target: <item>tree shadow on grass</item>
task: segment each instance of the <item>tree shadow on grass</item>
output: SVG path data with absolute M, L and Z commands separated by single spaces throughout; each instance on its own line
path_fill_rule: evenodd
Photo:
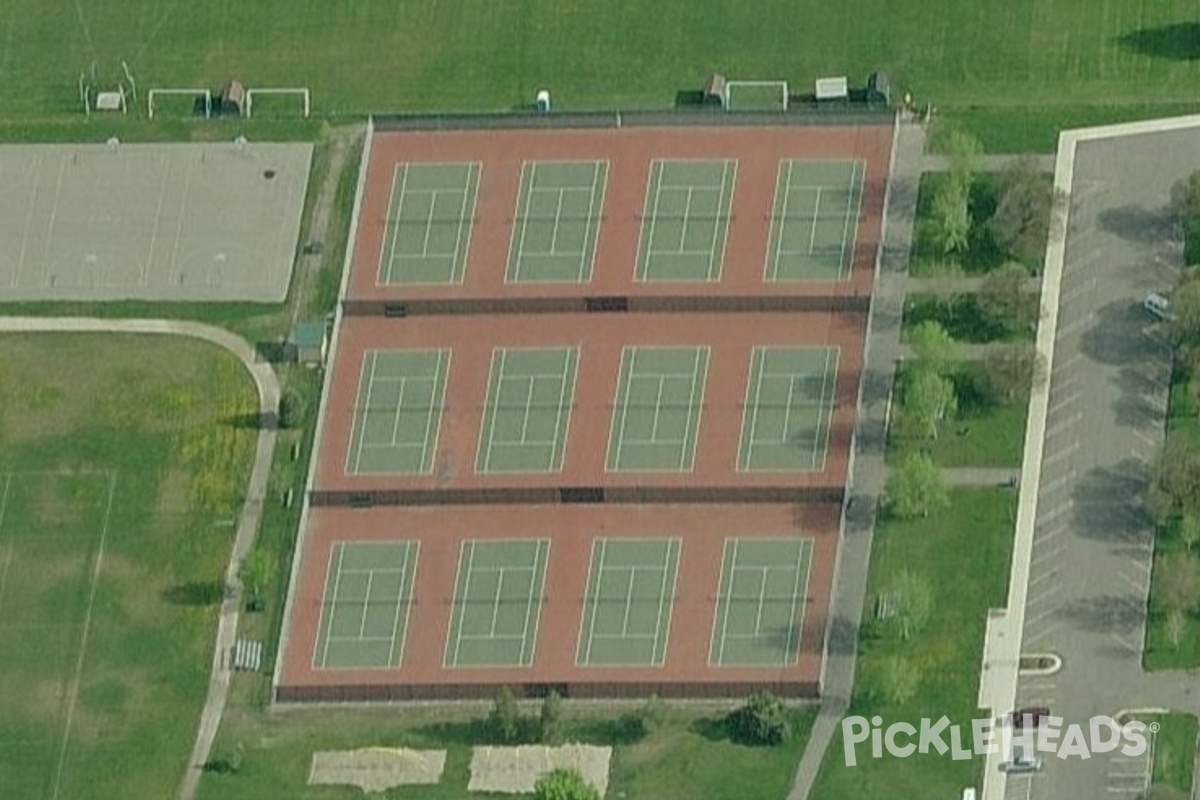
M 225 598 L 225 583 L 219 579 L 212 581 L 192 581 L 169 587 L 162 592 L 162 598 L 171 605 L 202 607 L 217 605 Z
M 436 722 L 414 728 L 414 733 L 425 741 L 461 745 L 470 747 L 496 744 L 496 735 L 488 720 L 481 718 L 464 721 Z
M 1200 22 L 1181 22 L 1155 27 L 1138 29 L 1117 37 L 1116 41 L 1124 48 L 1143 55 L 1178 61 L 1192 61 L 1200 59 Z

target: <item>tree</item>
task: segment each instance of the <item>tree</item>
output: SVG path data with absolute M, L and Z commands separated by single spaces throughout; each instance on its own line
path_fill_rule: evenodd
M 280 398 L 278 409 L 279 427 L 287 429 L 302 427 L 306 409 L 306 405 L 303 395 L 291 390 L 286 390 Z
M 1150 787 L 1148 791 L 1138 796 L 1140 800 L 1189 800 L 1188 794 L 1174 787 L 1162 784 L 1157 784 Z
M 1149 506 L 1158 524 L 1163 524 L 1177 512 L 1188 513 L 1200 512 L 1200 449 L 1190 437 L 1168 437 L 1164 448 L 1154 468 L 1148 495 Z
M 540 776 L 535 784 L 534 793 L 535 800 L 602 800 L 598 790 L 589 783 L 577 770 L 568 768 L 557 768 Z
M 1053 200 L 1052 184 L 1039 170 L 1035 159 L 1031 156 L 1021 158 L 1003 172 L 1000 179 L 997 207 L 991 221 L 991 227 L 996 238 L 1008 252 L 1026 262 L 1035 262 L 1044 256 Z
M 937 439 L 939 425 L 943 420 L 953 416 L 957 409 L 957 398 L 953 382 L 941 376 L 931 369 L 918 367 L 907 372 L 904 379 L 903 412 L 905 420 L 918 435 L 926 439 Z
M 1002 330 L 1011 332 L 1029 326 L 1033 320 L 1034 297 L 1025 291 L 1025 286 L 1029 279 L 1028 271 L 1020 264 L 1009 263 L 987 274 L 977 298 L 978 309 L 985 322 Z
M 263 548 L 253 548 L 242 561 L 239 572 L 239 577 L 247 593 L 247 606 L 252 609 L 260 609 L 262 605 L 262 590 L 269 579 L 272 567 L 270 555 Z
M 758 691 L 751 695 L 744 706 L 732 712 L 728 720 L 732 736 L 737 740 L 749 744 L 778 745 L 791 739 L 792 732 L 786 709 L 776 697 L 767 691 Z
M 978 383 L 978 389 L 992 403 L 1005 403 L 1029 389 L 1037 366 L 1039 362 L 1035 349 L 1028 342 L 991 349 L 985 355 L 983 373 Z
M 1169 610 L 1183 613 L 1187 613 L 1200 604 L 1200 572 L 1196 558 L 1185 552 L 1176 552 L 1166 555 L 1159 563 L 1157 569 L 1157 578 L 1164 603 Z
M 902 705 L 910 701 L 920 688 L 922 672 L 918 664 L 904 655 L 892 655 L 881 661 L 880 670 L 881 689 L 886 701 L 896 705 Z
M 640 739 L 659 730 L 665 725 L 668 714 L 668 709 L 665 702 L 656 695 L 651 695 L 641 706 L 628 713 L 622 721 L 623 728 L 627 731 L 631 739 Z
M 1194 547 L 1200 540 L 1200 516 L 1190 513 L 1186 513 L 1182 515 L 1179 524 L 1179 531 L 1180 539 L 1184 546 L 1186 552 L 1191 553 Z
M 1170 193 L 1170 208 L 1175 221 L 1182 227 L 1186 227 L 1189 223 L 1200 219 L 1200 169 L 1177 181 L 1172 187 Z
M 1171 297 L 1170 311 L 1173 318 L 1170 324 L 1170 330 L 1175 343 L 1185 350 L 1196 348 L 1200 343 L 1200 279 L 1191 277 L 1179 285 Z
M 896 598 L 898 609 L 895 619 L 902 640 L 908 640 L 925 627 L 932 613 L 934 600 L 932 590 L 928 581 L 922 577 L 908 570 L 902 570 L 890 584 L 889 593 Z
M 925 320 L 913 328 L 908 337 L 909 343 L 914 352 L 917 365 L 927 367 L 942 376 L 949 376 L 962 357 L 958 342 L 950 335 L 940 323 L 934 320 Z
M 938 137 L 937 145 L 948 157 L 951 181 L 968 190 L 981 168 L 983 149 L 981 142 L 974 136 L 962 130 L 953 129 Z
M 504 744 L 511 744 L 516 742 L 520 735 L 520 714 L 515 698 L 510 688 L 506 685 L 498 689 L 490 716 L 490 724 L 497 739 Z
M 910 453 L 890 474 L 887 481 L 886 494 L 888 506 L 893 514 L 902 519 L 912 519 L 918 517 L 927 517 L 931 511 L 950 506 L 949 493 L 942 473 L 926 453 Z
M 540 716 L 540 739 L 542 744 L 551 745 L 561 744 L 563 737 L 562 700 L 556 691 L 551 690 L 543 700 Z
M 928 225 L 931 236 L 944 254 L 958 253 L 968 249 L 971 222 L 969 204 L 969 188 L 954 180 L 950 180 L 938 186 L 933 197 Z
M 1186 615 L 1181 611 L 1177 609 L 1173 609 L 1168 612 L 1166 620 L 1166 629 L 1169 641 L 1174 649 L 1179 649 L 1186 626 Z

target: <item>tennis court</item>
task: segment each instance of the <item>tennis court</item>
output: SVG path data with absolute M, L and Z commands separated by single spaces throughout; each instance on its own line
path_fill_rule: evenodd
M 602 210 L 608 167 L 608 161 L 536 161 L 523 164 L 506 274 L 506 282 L 552 282 L 583 283 L 591 280 L 596 241 Z
M 370 350 L 365 353 L 361 371 L 346 467 L 348 474 L 428 474 L 432 470 L 439 427 L 444 404 L 444 394 L 451 353 L 449 349 L 424 350 Z
M 849 276 L 862 195 L 866 163 L 860 160 L 819 160 L 787 159 L 781 161 L 778 169 L 764 277 L 768 281 L 841 280 Z
M 635 278 L 639 281 L 716 281 L 720 279 L 737 165 L 736 160 L 675 160 L 655 159 L 651 164 L 641 225 Z
M 681 540 L 677 538 L 638 539 L 598 538 L 593 541 L 576 662 L 580 666 L 662 666 L 665 657 Z
M 402 660 L 419 548 L 419 542 L 401 540 L 385 542 L 360 542 L 340 541 L 333 543 L 323 595 L 317 645 L 314 651 L 314 666 L 323 669 L 385 669 L 398 667 Z
M 738 454 L 738 470 L 743 472 L 776 471 L 805 471 L 822 469 L 825 463 L 838 361 L 838 349 L 828 347 L 792 347 L 758 346 L 752 353 Z
M 713 666 L 791 666 L 798 661 L 800 633 L 802 629 L 813 543 L 810 538 L 726 538 L 709 659 Z
M 476 458 L 476 471 L 483 473 L 514 472 L 556 472 L 561 470 L 573 397 L 578 357 L 578 347 L 517 349 L 495 348 L 493 354 Z
M 607 452 L 606 467 L 608 471 L 659 471 L 688 472 L 692 469 L 704 395 L 709 355 L 709 347 L 656 347 L 626 346 L 623 350 Z
M 478 162 L 459 163 L 400 163 L 395 166 L 389 198 L 383 247 L 376 281 L 383 285 L 459 284 L 463 279 L 481 166 Z
M 476 667 L 529 666 L 533 660 L 550 540 L 540 539 L 464 540 L 461 548 L 444 663 L 448 667 Z

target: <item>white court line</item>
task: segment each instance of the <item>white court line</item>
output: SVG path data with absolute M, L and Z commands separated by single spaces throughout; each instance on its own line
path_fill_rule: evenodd
M 835 399 L 827 395 L 831 355 L 835 348 L 825 348 L 825 363 L 823 367 L 817 424 L 817 432 L 814 438 L 810 469 L 817 469 L 817 453 L 821 452 L 821 465 L 823 469 L 828 446 L 818 447 L 820 438 L 828 439 L 828 434 L 831 427 L 831 417 Z M 835 363 L 833 371 L 836 375 L 837 366 Z
M 787 213 L 791 190 L 791 180 L 795 159 L 786 159 L 780 162 L 777 172 L 775 195 L 772 206 L 772 215 L 769 226 L 768 241 L 773 242 L 775 246 L 767 255 L 767 259 L 764 269 L 764 281 L 778 281 L 779 264 L 782 254 L 782 249 Z M 774 206 L 775 202 L 780 200 L 780 189 L 781 181 L 783 190 L 779 211 L 776 215 Z
M 690 217 L 693 194 L 693 189 L 687 186 L 686 191 L 687 191 L 679 244 L 676 249 L 678 253 L 683 253 L 686 240 L 686 236 Z
M 758 638 L 761 634 L 761 619 L 766 598 L 767 577 L 772 568 L 769 567 L 760 567 L 756 568 L 745 568 L 749 572 L 758 571 L 760 575 L 760 587 L 758 593 L 754 631 L 750 638 Z
M 367 614 L 371 604 L 371 592 L 375 571 L 367 571 L 367 585 L 362 602 L 362 606 L 360 616 L 360 629 L 357 638 L 362 639 L 365 634 L 365 626 Z
M 377 285 L 384 284 L 390 284 L 394 282 L 394 269 L 396 262 L 395 253 L 396 241 L 400 226 L 399 221 L 402 215 L 409 168 L 407 163 L 395 165 L 390 188 L 388 207 L 384 222 L 392 228 L 391 235 L 383 252 L 381 252 L 379 269 L 377 273 Z M 402 172 L 400 190 L 398 196 L 396 192 L 396 177 Z
M 470 238 L 469 229 L 465 247 L 463 243 L 463 226 L 474 217 L 477 203 L 478 191 L 478 186 L 482 170 L 480 162 L 469 162 L 467 166 L 467 182 L 460 208 L 458 226 L 456 233 L 450 279 L 449 284 L 461 284 L 465 278 L 466 265 L 469 253 Z M 467 213 L 468 194 L 471 208 Z M 462 253 L 460 267 L 460 249 Z
M 733 578 L 737 570 L 737 552 L 740 541 L 737 537 L 732 539 L 726 539 L 722 563 L 722 571 L 717 596 L 719 605 L 723 605 L 724 612 L 721 625 L 721 631 L 716 662 L 716 666 L 724 666 L 724 661 L 723 657 L 728 630 L 728 620 L 730 610 Z M 726 587 L 725 573 L 724 566 L 727 558 L 730 565 L 728 573 L 730 586 Z M 729 549 L 732 540 L 732 554 Z M 725 594 L 728 588 L 729 595 Z M 710 664 L 712 662 L 710 652 Z
M 639 251 L 641 255 L 635 267 L 635 280 L 645 282 L 649 280 L 650 264 L 650 257 L 654 249 L 654 238 L 659 207 L 663 186 L 662 180 L 664 169 L 664 161 L 655 158 L 651 163 L 651 168 L 648 176 L 646 194 L 643 206 L 643 223 L 639 238 Z M 650 203 L 650 192 L 652 186 L 654 194 L 652 208 L 647 216 L 647 207 Z
M 68 748 L 74 712 L 78 698 L 91 622 L 110 522 L 117 480 L 113 473 L 110 477 L 109 490 L 99 543 L 93 568 L 81 639 L 72 682 L 69 694 L 68 708 L 52 796 L 52 800 L 57 800 L 59 794 Z
M 571 410 L 577 377 L 577 371 L 578 347 L 570 347 L 567 351 L 561 385 L 559 406 L 556 413 L 555 432 L 555 438 L 551 454 L 551 463 L 547 471 L 561 472 L 571 417 Z M 567 419 L 565 425 L 562 420 L 563 410 L 567 409 Z M 567 377 L 570 373 L 570 390 L 566 389 L 568 382 Z M 568 403 L 568 393 L 571 399 Z
M 734 193 L 736 188 L 737 161 L 726 159 L 723 167 L 722 180 L 719 192 L 718 218 L 714 222 L 714 231 L 710 246 L 709 267 L 707 273 L 707 282 L 720 282 L 723 271 L 724 256 L 728 240 L 728 228 Z M 721 241 L 721 254 L 717 255 L 716 240 L 718 231 L 722 234 Z M 714 277 L 714 260 L 716 268 Z M 728 197 L 725 195 L 728 187 Z
M 521 653 L 521 664 L 526 665 L 532 663 L 537 641 L 538 630 L 540 619 L 540 599 L 544 589 L 545 578 L 548 571 L 550 540 L 546 539 L 539 539 L 535 555 L 533 568 L 535 572 L 531 583 L 525 619 L 525 627 L 522 634 L 523 642 Z M 531 615 L 533 619 L 533 626 L 532 637 L 529 636 Z M 530 650 L 526 656 L 526 648 Z M 542 569 L 537 570 L 540 564 Z
M 577 651 L 576 664 L 590 665 L 592 644 L 595 638 L 595 624 L 597 613 L 597 597 L 593 594 L 592 581 L 593 573 L 597 576 L 598 582 L 602 575 L 606 548 L 608 539 L 604 537 L 598 537 L 592 541 L 592 550 L 589 562 L 589 570 L 584 595 L 585 600 L 584 613 L 586 617 L 590 606 L 591 615 L 588 621 L 586 632 L 586 639 L 583 639 L 584 628 L 581 624 L 581 641 L 577 643 Z M 599 563 L 596 562 L 597 553 L 599 547 Z M 590 568 L 593 563 L 597 564 L 594 570 Z M 583 658 L 579 658 L 581 649 Z
M 178 221 L 171 251 L 171 257 L 169 263 L 173 266 L 179 263 L 179 245 L 185 220 L 189 218 L 186 211 L 188 198 L 190 197 L 190 189 L 194 162 L 189 161 L 187 167 L 178 212 Z M 58 195 L 56 190 L 54 211 L 51 218 L 50 239 L 52 239 L 54 217 L 57 213 Z M 60 175 L 60 189 L 61 187 L 61 173 Z
M 421 460 L 421 472 L 427 474 L 432 472 L 433 464 L 437 451 L 437 445 L 440 435 L 441 417 L 444 406 L 446 388 L 448 383 L 448 372 L 452 351 L 445 348 L 437 350 L 438 356 L 437 365 L 435 369 L 435 391 L 440 387 L 436 405 L 433 405 L 433 399 L 431 395 L 431 406 L 428 413 L 424 445 L 430 445 L 430 430 L 432 426 L 433 432 L 432 446 L 428 449 L 423 445 Z M 439 419 L 436 425 L 432 422 L 435 416 Z
M 591 281 L 595 252 L 598 244 L 601 219 L 594 210 L 598 194 L 600 199 L 600 207 L 602 212 L 606 192 L 608 168 L 608 160 L 596 160 L 594 164 L 592 187 L 589 198 L 588 214 L 587 218 L 579 268 L 577 272 L 577 281 L 581 283 Z
M 619 373 L 625 379 L 624 396 L 619 381 L 615 401 L 619 410 L 614 410 L 612 425 L 610 432 L 607 462 L 607 471 L 621 471 L 621 460 L 630 394 L 638 349 L 638 345 L 626 345 L 622 353 L 622 361 Z M 616 447 L 614 452 L 613 445 L 615 435 Z M 620 421 L 618 426 L 618 416 Z
M 839 278 L 844 278 L 849 272 L 852 265 L 853 252 L 847 253 L 847 247 L 853 240 L 850 236 L 851 220 L 857 220 L 861 212 L 861 203 L 862 195 L 861 186 L 865 176 L 865 163 L 860 160 L 854 160 L 852 169 L 850 193 L 847 203 L 840 254 Z M 850 208 L 852 199 L 856 202 L 853 214 L 851 214 Z
M 744 406 L 742 430 L 739 435 L 739 462 L 738 471 L 750 471 L 759 410 L 759 401 L 765 367 L 766 347 L 756 346 L 752 349 L 750 373 L 747 377 L 747 386 Z M 742 447 L 744 439 L 746 447 L 745 458 L 742 457 Z M 753 401 L 750 397 L 753 389 Z M 747 430 L 747 420 L 749 425 Z
M 801 546 L 797 559 L 805 561 L 804 579 L 801 585 L 799 563 L 796 564 L 796 581 L 794 585 L 792 603 L 789 613 L 789 621 L 795 625 L 791 629 L 795 634 L 795 643 L 789 641 L 789 652 L 794 652 L 794 657 L 786 663 L 793 665 L 799 662 L 799 646 L 802 636 L 805 613 L 801 613 L 799 621 L 796 620 L 797 609 L 800 604 L 802 594 L 807 588 L 811 572 L 812 558 L 812 546 L 810 538 L 801 539 Z
M 10 281 L 10 287 L 15 287 L 19 285 L 20 277 L 29 243 L 29 234 L 37 205 L 37 201 L 41 183 L 42 171 L 42 156 L 33 156 L 30 165 L 30 171 L 34 178 L 34 186 L 27 207 L 27 214 L 22 234 L 21 245 L 16 266 Z
M 429 190 L 430 198 L 429 210 L 426 218 L 424 236 L 423 236 L 421 257 L 426 258 L 431 254 L 428 251 L 428 244 L 432 229 L 433 220 L 440 189 Z M 439 253 L 435 255 L 441 256 L 445 254 Z
M 815 246 L 815 238 L 816 226 L 820 217 L 820 209 L 821 195 L 823 188 L 817 185 L 815 203 L 813 213 L 813 217 L 810 229 L 810 239 L 808 249 L 809 256 L 814 252 Z
M 673 613 L 673 602 L 678 576 L 678 562 L 680 543 L 680 538 L 667 539 L 667 549 L 663 566 L 663 579 L 660 591 L 660 597 L 654 637 L 654 645 L 652 653 L 652 662 L 654 666 L 661 666 L 665 660 L 666 647 L 669 634 L 671 618 Z M 666 619 L 664 624 L 663 607 L 666 603 Z M 669 591 L 667 586 L 668 574 L 671 578 Z M 667 597 L 671 597 L 671 603 L 667 604 Z
M 494 638 L 497 636 L 496 631 L 496 627 L 502 592 L 506 570 L 502 566 L 498 571 L 495 594 L 493 600 L 493 612 L 488 636 L 485 638 Z
M 318 624 L 318 635 L 322 628 L 328 606 L 330 621 L 330 627 L 326 634 L 326 640 L 320 656 L 320 663 L 313 663 L 316 668 L 325 668 L 328 662 L 329 639 L 332 634 L 332 621 L 340 585 L 342 564 L 344 557 L 345 542 L 338 541 L 333 543 L 322 598 L 329 598 L 329 604 L 322 603 Z M 329 590 L 330 588 L 329 581 L 330 575 L 329 568 L 334 562 L 336 553 L 336 568 L 333 572 L 334 581 L 332 594 Z
M 362 444 L 365 438 L 366 419 L 369 413 L 373 389 L 378 350 L 367 350 L 361 366 L 358 393 L 357 401 L 354 413 L 354 425 L 358 430 L 358 436 L 354 438 L 353 431 L 350 448 L 354 458 L 348 458 L 346 471 L 351 474 L 358 474 L 361 462 Z M 371 364 L 369 375 L 367 368 L 368 360 Z M 361 397 L 365 386 L 366 398 Z
M 391 437 L 389 444 L 394 447 L 398 444 L 397 440 L 399 424 L 403 411 L 405 390 L 408 383 L 407 378 L 401 377 L 399 380 L 399 392 L 395 409 L 393 411 L 393 421 Z
M 628 633 L 628 626 L 633 600 L 633 591 L 638 567 L 634 566 L 624 568 L 628 571 L 629 577 L 625 601 L 625 607 L 622 621 L 621 636 L 626 636 Z
M 478 445 L 476 462 L 478 466 L 482 458 L 482 469 L 477 471 L 488 472 L 495 434 L 495 421 L 496 409 L 493 405 L 492 398 L 493 389 L 499 393 L 503 377 L 507 348 L 501 347 L 495 347 L 492 353 L 492 361 L 489 374 L 489 382 L 480 426 L 486 426 L 487 431 L 485 447 L 485 438 L 481 434 Z M 497 366 L 497 354 L 499 354 L 499 363 Z M 493 383 L 492 375 L 496 376 Z
M 686 471 L 691 472 L 693 467 L 696 447 L 696 439 L 700 425 L 703 409 L 703 399 L 709 364 L 710 346 L 696 347 L 688 414 L 686 419 L 684 444 L 680 456 L 679 471 Z M 699 389 L 701 403 L 697 408 L 696 401 L 697 386 Z M 692 446 L 690 455 L 687 451 L 689 441 Z M 700 367 L 703 362 L 703 375 Z M 687 461 L 687 470 L 683 469 Z
M 146 257 L 140 268 L 139 286 L 148 286 L 148 275 L 153 259 L 153 255 L 159 232 L 168 179 L 169 169 L 163 169 L 160 184 L 160 189 Z
M 563 202 L 565 194 L 565 190 L 560 187 L 557 191 L 557 203 L 555 213 L 554 224 L 551 236 L 549 254 L 554 255 L 558 255 L 557 248 L 557 238 L 560 228 L 562 212 Z
M 475 550 L 476 540 L 463 539 L 460 545 L 460 552 L 455 584 L 456 590 L 455 600 L 458 604 L 458 621 L 455 627 L 456 635 L 453 645 L 453 656 L 448 661 L 447 666 L 457 666 L 460 646 L 463 638 L 463 627 Z M 467 557 L 464 571 L 463 557 L 465 553 Z M 451 644 L 448 640 L 448 649 Z
M 520 220 L 520 230 L 519 239 L 515 231 L 510 241 L 509 262 L 512 268 L 512 281 L 517 282 L 521 281 L 521 266 L 525 253 L 524 245 L 528 224 L 535 181 L 537 162 L 525 160 L 522 165 L 521 189 L 528 188 L 524 196 L 524 206 L 522 211 L 522 200 L 519 193 L 517 204 L 517 215 Z M 506 283 L 509 278 L 506 274 Z

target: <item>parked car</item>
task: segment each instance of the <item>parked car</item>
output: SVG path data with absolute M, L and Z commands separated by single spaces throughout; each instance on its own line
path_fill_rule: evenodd
M 1014 710 L 1004 718 L 1004 724 L 1017 729 L 1024 728 L 1027 718 L 1030 723 L 1030 727 L 1036 728 L 1040 726 L 1042 719 L 1050 716 L 1050 709 L 1047 707 L 1025 707 Z
M 1039 757 L 1028 758 L 1023 756 L 1000 764 L 999 768 L 1001 772 L 1017 774 L 1037 772 L 1041 770 L 1043 766 L 1043 760 Z
M 1152 293 L 1146 297 L 1143 303 L 1145 310 L 1158 319 L 1168 321 L 1174 318 L 1170 310 L 1170 301 L 1165 297 L 1156 293 Z

